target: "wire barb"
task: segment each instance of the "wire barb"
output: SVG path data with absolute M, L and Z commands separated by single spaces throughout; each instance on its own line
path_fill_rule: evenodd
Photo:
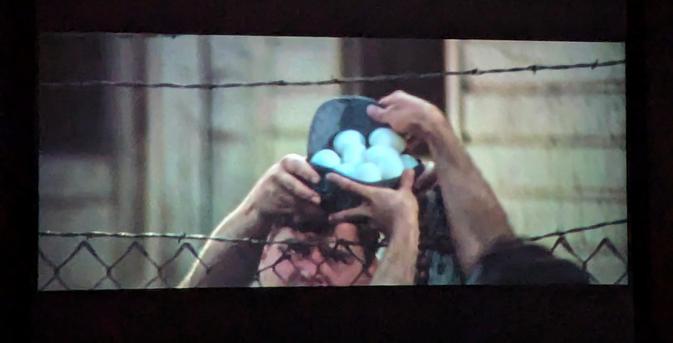
M 40 87 L 57 88 L 92 87 L 152 88 L 198 89 L 243 88 L 270 86 L 318 86 L 353 83 L 378 82 L 436 78 L 448 76 L 477 76 L 489 74 L 511 73 L 529 71 L 536 73 L 543 70 L 595 69 L 599 67 L 606 67 L 626 64 L 626 59 L 601 62 L 597 60 L 593 62 L 572 64 L 540 65 L 535 64 L 525 67 L 520 67 L 485 69 L 474 68 L 469 70 L 420 73 L 409 73 L 380 75 L 365 77 L 348 77 L 314 81 L 292 81 L 282 80 L 247 82 L 212 83 L 190 84 L 182 84 L 162 82 L 158 83 L 151 83 L 140 81 L 119 81 L 99 80 L 77 81 L 61 81 L 57 82 L 47 81 L 40 82 Z

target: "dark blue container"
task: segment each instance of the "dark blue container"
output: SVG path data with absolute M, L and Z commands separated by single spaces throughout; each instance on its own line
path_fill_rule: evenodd
M 323 149 L 332 149 L 332 142 L 337 133 L 350 129 L 360 131 L 366 138 L 374 130 L 381 127 L 390 127 L 386 124 L 380 123 L 373 120 L 366 114 L 367 105 L 374 105 L 379 106 L 374 99 L 360 96 L 344 96 L 325 102 L 316 110 L 309 132 L 307 160 L 310 160 L 315 153 Z M 322 208 L 330 213 L 358 206 L 362 200 L 358 195 L 342 190 L 335 184 L 325 179 L 325 175 L 330 172 L 341 174 L 333 169 L 311 164 L 314 169 L 321 175 L 321 181 L 314 188 L 321 196 L 322 200 L 321 204 Z M 356 181 L 360 183 L 380 187 L 395 188 L 399 187 L 400 177 L 371 183 Z M 415 176 L 418 177 L 424 170 L 423 164 L 417 159 L 419 163 L 415 168 Z

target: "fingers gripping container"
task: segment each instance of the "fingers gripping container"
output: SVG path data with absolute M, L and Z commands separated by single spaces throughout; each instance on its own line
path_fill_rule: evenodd
M 333 149 L 332 144 L 335 136 L 340 132 L 346 130 L 356 130 L 366 137 L 375 129 L 383 127 L 390 128 L 387 124 L 380 123 L 371 119 L 366 111 L 367 106 L 372 105 L 379 106 L 374 99 L 360 96 L 345 96 L 329 100 L 321 105 L 317 110 L 313 118 L 309 133 L 307 158 L 309 162 L 315 153 L 324 149 Z M 312 188 L 321 196 L 321 207 L 326 211 L 331 213 L 358 206 L 363 201 L 359 195 L 343 190 L 332 182 L 325 179 L 326 175 L 331 172 L 339 174 L 348 178 L 348 176 L 334 169 L 308 162 L 320 174 L 320 182 Z M 354 180 L 359 183 L 378 187 L 397 188 L 400 183 L 400 177 L 386 179 L 376 182 L 366 182 Z M 416 178 L 423 172 L 424 167 L 420 160 L 416 159 L 418 163 L 414 169 Z

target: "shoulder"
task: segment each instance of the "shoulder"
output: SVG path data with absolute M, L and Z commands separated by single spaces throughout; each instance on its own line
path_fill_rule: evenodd
M 545 248 L 536 244 L 516 240 L 503 243 L 497 243 L 491 251 L 483 257 L 470 279 L 471 283 L 480 284 L 589 284 L 589 275 L 572 262 L 557 258 Z

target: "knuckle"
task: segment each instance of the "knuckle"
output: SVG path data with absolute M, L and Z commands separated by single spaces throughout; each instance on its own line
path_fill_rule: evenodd
M 288 182 L 284 183 L 285 188 L 289 191 L 293 193 L 295 193 L 297 192 L 297 188 L 295 184 L 292 182 Z
M 290 169 L 292 165 L 292 158 L 287 155 L 280 160 L 279 164 L 286 170 Z
M 280 193 L 279 195 L 278 193 L 278 198 L 281 203 L 287 204 L 291 202 L 292 202 L 292 198 L 286 194 L 282 193 Z
M 300 196 L 306 200 L 311 200 L 316 194 L 311 190 L 306 189 L 301 191 Z
M 350 191 L 355 192 L 358 190 L 357 185 L 356 187 L 353 183 L 347 182 L 341 182 L 340 185 L 346 190 Z
M 282 163 L 286 165 L 292 165 L 299 161 L 303 160 L 303 157 L 297 154 L 292 153 L 284 156 L 281 160 Z
M 283 157 L 289 160 L 300 160 L 304 158 L 300 155 L 295 153 L 291 153 L 286 155 Z
M 282 169 L 282 165 L 281 167 L 280 163 L 274 163 L 269 170 L 269 172 L 272 176 L 278 174 Z
M 369 212 L 370 212 L 368 208 L 364 206 L 362 206 L 353 210 L 353 215 L 358 216 L 368 216 Z
M 269 178 L 272 182 L 277 183 L 280 181 L 280 174 L 277 168 L 274 172 L 269 175 Z

